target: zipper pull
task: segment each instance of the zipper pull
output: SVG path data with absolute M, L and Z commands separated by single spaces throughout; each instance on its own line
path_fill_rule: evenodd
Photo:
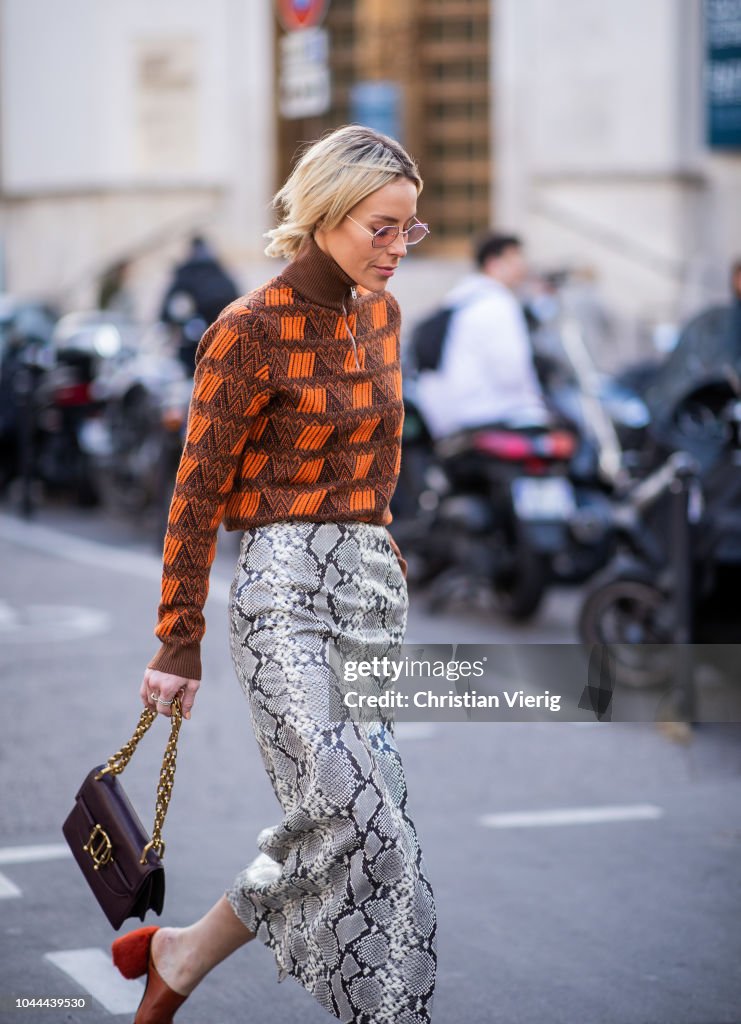
M 359 362 L 355 338 L 350 328 L 346 307 L 343 303 L 343 311 L 346 329 L 349 336 L 352 342 L 354 353 L 355 362 L 358 370 L 362 369 Z

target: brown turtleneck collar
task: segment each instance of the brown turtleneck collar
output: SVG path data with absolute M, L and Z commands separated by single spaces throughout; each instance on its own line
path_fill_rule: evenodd
M 355 282 L 339 265 L 336 261 L 319 247 L 312 235 L 308 235 L 294 259 L 281 273 L 280 277 L 310 302 L 340 311 L 349 301 Z

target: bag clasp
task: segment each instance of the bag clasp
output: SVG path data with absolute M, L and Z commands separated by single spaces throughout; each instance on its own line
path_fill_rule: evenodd
M 83 846 L 83 850 L 89 853 L 94 863 L 94 870 L 98 871 L 100 867 L 106 865 L 113 860 L 112 852 L 113 848 L 109 837 L 100 824 L 96 824 L 91 833 L 87 843 Z

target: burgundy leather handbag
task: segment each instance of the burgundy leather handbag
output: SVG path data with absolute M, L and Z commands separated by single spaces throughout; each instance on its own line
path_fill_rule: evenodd
M 160 915 L 164 906 L 165 882 L 163 860 L 165 845 L 162 839 L 162 831 L 174 781 L 176 762 L 176 744 L 182 720 L 180 701 L 176 696 L 172 704 L 171 733 L 164 756 L 157 795 L 154 829 L 150 840 L 117 777 L 129 762 L 141 738 L 158 716 L 156 711 L 145 708 L 131 740 L 105 764 L 92 768 L 76 795 L 74 807 L 63 824 L 62 831 L 87 882 L 114 929 L 118 930 L 127 918 L 136 917 L 143 921 L 149 909 Z

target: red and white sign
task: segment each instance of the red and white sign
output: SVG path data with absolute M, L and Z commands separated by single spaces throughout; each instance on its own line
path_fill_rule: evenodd
M 318 26 L 324 19 L 330 0 L 276 0 L 277 15 L 285 31 L 290 32 Z

